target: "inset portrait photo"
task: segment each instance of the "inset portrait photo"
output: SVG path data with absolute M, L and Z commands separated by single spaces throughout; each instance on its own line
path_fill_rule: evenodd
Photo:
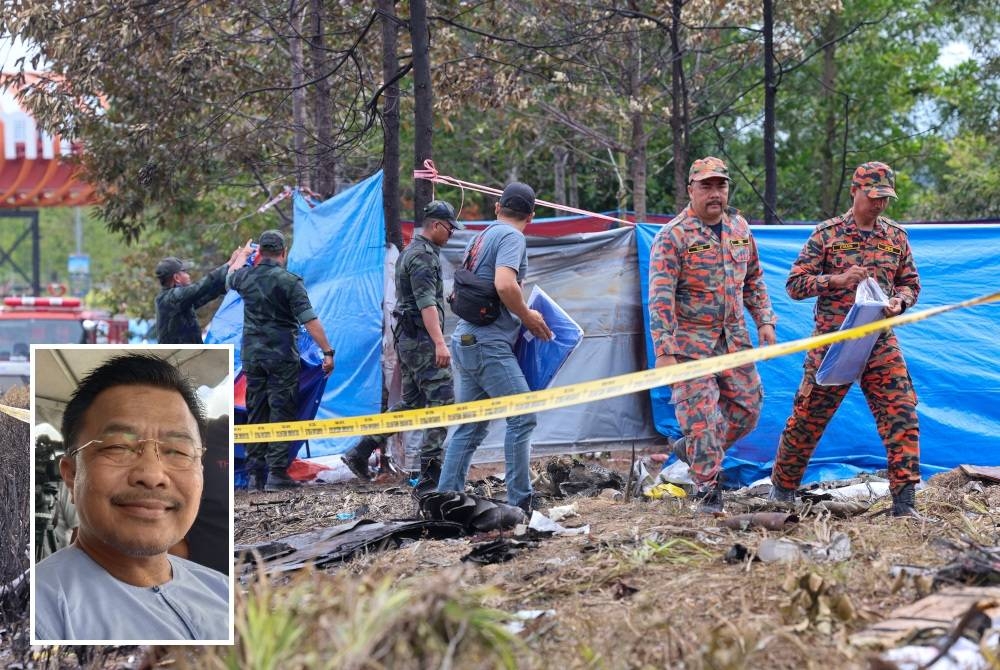
M 31 347 L 32 435 L 34 514 L 32 525 L 31 643 L 114 644 L 233 644 L 232 347 L 227 345 L 37 346 Z

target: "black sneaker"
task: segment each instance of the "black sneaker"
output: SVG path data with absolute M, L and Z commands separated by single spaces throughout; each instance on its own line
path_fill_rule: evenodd
M 671 446 L 672 452 L 677 458 L 677 459 L 686 464 L 691 465 L 686 450 L 686 438 L 683 436 L 673 442 Z
M 707 488 L 699 490 L 695 497 L 698 501 L 696 511 L 701 514 L 724 514 L 724 509 L 721 488 L 716 484 L 711 484 Z
M 786 488 L 776 483 L 772 483 L 772 486 L 767 498 L 768 502 L 774 502 L 778 503 L 794 505 L 796 501 L 796 489 L 792 489 Z
M 302 484 L 289 476 L 286 472 L 270 472 L 264 488 L 265 492 L 277 492 L 291 490 L 295 490 L 301 488 Z
M 363 441 L 343 454 L 342 459 L 344 463 L 353 474 L 360 479 L 366 481 L 370 481 L 371 477 L 369 469 L 369 459 L 371 452 L 362 447 Z

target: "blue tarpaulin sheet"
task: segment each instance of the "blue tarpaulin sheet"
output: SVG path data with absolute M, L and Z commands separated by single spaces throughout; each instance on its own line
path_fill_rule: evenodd
M 895 329 L 918 396 L 923 477 L 966 463 L 1000 466 L 1000 365 L 1000 345 L 995 334 L 1000 318 L 1000 305 L 994 303 L 952 312 Z M 1000 290 L 996 248 L 1000 235 L 1000 225 L 917 225 L 906 227 L 923 286 L 915 310 L 950 304 Z M 769 475 L 777 443 L 802 374 L 805 352 L 758 363 L 765 390 L 764 408 L 757 428 L 729 451 L 723 465 L 727 484 L 746 483 Z M 805 481 L 840 478 L 886 468 L 886 456 L 864 397 L 855 384 L 828 427 L 808 467 Z M 753 226 L 772 302 L 779 318 L 777 332 L 779 343 L 811 335 L 813 300 L 792 301 L 783 288 L 789 270 L 813 226 Z M 638 225 L 637 235 L 644 309 L 648 309 L 648 264 L 650 245 L 659 225 Z M 666 435 L 676 428 L 671 406 L 654 395 L 653 412 L 658 430 Z
M 312 304 L 336 353 L 336 368 L 328 380 L 314 418 L 327 419 L 378 413 L 381 407 L 382 383 L 380 344 L 382 332 L 383 264 L 385 249 L 384 217 L 381 192 L 382 176 L 380 172 L 318 205 L 297 194 L 293 197 L 294 225 L 287 269 L 302 277 Z M 243 311 L 240 297 L 230 290 L 211 323 L 206 341 L 234 344 L 236 369 L 241 367 L 240 351 Z M 310 440 L 310 455 L 317 456 L 342 452 L 358 439 L 358 438 Z

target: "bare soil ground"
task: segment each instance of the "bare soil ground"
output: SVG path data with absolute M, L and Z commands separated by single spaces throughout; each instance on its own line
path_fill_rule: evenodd
M 925 521 L 889 517 L 888 500 L 877 502 L 864 514 L 843 520 L 808 513 L 785 531 L 732 530 L 719 526 L 720 519 L 696 515 L 684 499 L 638 500 L 580 497 L 546 501 L 540 508 L 576 502 L 580 515 L 561 521 L 566 526 L 590 525 L 590 535 L 545 538 L 504 564 L 478 565 L 461 561 L 476 543 L 496 538 L 497 534 L 448 540 L 418 540 L 390 550 L 359 556 L 326 569 L 268 578 L 249 569 L 239 590 L 236 647 L 145 650 L 149 667 L 310 668 L 716 668 L 892 668 L 872 664 L 875 652 L 852 644 L 848 637 L 931 592 L 931 577 L 891 576 L 892 566 L 919 566 L 937 570 L 955 557 L 945 544 L 1000 546 L 1000 486 L 972 483 L 959 470 L 934 477 L 916 499 Z M 417 507 L 405 484 L 352 482 L 308 486 L 294 493 L 236 493 L 236 544 L 267 542 L 301 532 L 345 523 L 343 516 L 351 514 L 381 521 L 416 517 Z M 786 537 L 824 545 L 839 531 L 851 540 L 851 557 L 845 561 L 769 563 L 752 560 L 757 547 L 767 538 Z M 109 649 L 91 667 L 142 667 L 142 654 Z M 511 613 L 547 611 L 515 634 L 499 632 Z M 727 493 L 727 512 L 731 515 L 760 505 Z M 600 462 L 624 474 L 629 469 L 629 456 L 620 454 Z M 729 563 L 723 559 L 736 544 L 748 548 L 748 557 Z M 71 654 L 35 667 L 70 667 Z M 470 480 L 503 469 L 497 466 L 473 470 Z
M 591 496 L 549 501 L 555 504 L 577 503 L 580 515 L 562 522 L 566 526 L 590 525 L 590 535 L 546 538 L 506 563 L 477 566 L 461 561 L 475 543 L 495 536 L 438 541 L 422 540 L 380 554 L 357 557 L 334 570 L 343 578 L 365 579 L 380 575 L 454 584 L 466 589 L 488 587 L 485 604 L 509 613 L 527 610 L 550 611 L 519 634 L 525 643 L 515 651 L 518 668 L 868 668 L 872 652 L 849 644 L 848 636 L 889 615 L 893 609 L 928 594 L 929 578 L 891 577 L 890 568 L 900 565 L 941 567 L 955 557 L 940 540 L 997 546 L 1000 529 L 1000 485 L 974 489 L 958 470 L 934 477 L 916 499 L 927 520 L 896 519 L 887 514 L 888 500 L 878 503 L 863 515 L 845 519 L 806 515 L 786 531 L 732 530 L 718 526 L 718 520 L 695 514 L 689 502 L 679 499 L 623 501 Z M 343 523 L 337 516 L 361 510 L 366 517 L 382 520 L 416 517 L 417 506 L 403 487 L 356 482 L 308 487 L 300 495 L 238 493 L 236 508 L 236 543 L 263 542 L 306 530 Z M 746 559 L 728 564 L 723 558 L 735 544 L 745 545 L 752 555 L 766 537 L 784 536 L 824 544 L 839 530 L 851 539 L 851 559 L 840 562 L 765 563 Z M 621 454 L 602 463 L 624 473 L 629 469 L 629 457 Z M 726 508 L 733 514 L 745 508 L 729 495 Z M 491 658 L 464 659 L 478 666 L 491 667 Z M 489 468 L 472 473 L 470 480 L 496 470 Z

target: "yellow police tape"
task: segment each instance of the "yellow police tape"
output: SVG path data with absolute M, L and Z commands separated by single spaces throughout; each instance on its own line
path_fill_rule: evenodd
M 860 338 L 871 333 L 923 320 L 942 313 L 1000 300 L 999 292 L 957 303 L 904 314 L 847 330 L 808 337 L 784 343 L 717 356 L 598 380 L 515 395 L 430 408 L 347 418 L 234 426 L 236 443 L 257 442 L 272 442 L 365 435 L 450 425 L 502 418 L 515 415 L 548 410 L 614 397 L 695 378 L 755 362 L 770 359 L 836 342 Z
M 610 398 L 699 377 L 755 362 L 771 359 L 837 342 L 860 338 L 871 333 L 920 321 L 947 312 L 1000 300 L 1000 291 L 961 302 L 897 316 L 847 330 L 808 337 L 788 342 L 608 378 L 522 394 L 423 409 L 346 418 L 235 426 L 234 438 L 237 443 L 256 442 L 274 442 L 378 434 L 496 419 L 525 413 L 542 411 Z M 30 420 L 29 410 L 0 405 L 0 411 L 25 422 Z

